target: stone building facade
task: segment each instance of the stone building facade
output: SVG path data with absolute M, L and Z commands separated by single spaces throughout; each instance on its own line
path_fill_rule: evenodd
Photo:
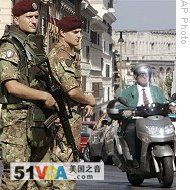
M 134 79 L 132 74 L 131 69 L 135 64 L 142 63 L 146 63 L 150 65 L 153 70 L 152 82 L 158 85 L 165 90 L 170 94 L 171 88 L 171 83 L 174 75 L 173 74 L 175 71 L 176 49 L 176 30 L 151 30 L 149 31 L 115 31 L 113 36 L 114 40 L 114 45 L 116 52 L 117 58 L 116 56 L 116 61 L 117 69 L 121 72 L 122 80 L 125 85 L 129 85 L 133 83 Z M 118 42 L 118 40 L 121 36 L 123 40 L 122 42 Z M 122 56 L 122 59 L 119 58 Z
M 97 115 L 99 118 L 99 115 L 106 111 L 106 108 L 108 101 L 112 100 L 114 95 L 112 81 L 112 75 L 113 71 L 112 69 L 113 61 L 112 46 L 113 42 L 112 37 L 112 23 L 116 21 L 116 17 L 114 16 L 113 1 L 111 0 L 89 0 L 90 4 L 92 5 L 94 9 L 98 11 L 97 15 L 92 19 L 91 26 L 91 40 L 90 55 L 90 59 L 91 69 L 90 74 L 92 82 L 92 89 L 98 105 L 96 108 Z
M 6 24 L 11 24 L 12 22 L 11 10 L 12 6 L 12 2 L 11 0 L 7 0 L 5 1 L 1 1 L 0 8 L 0 38 L 3 34 L 4 30 Z

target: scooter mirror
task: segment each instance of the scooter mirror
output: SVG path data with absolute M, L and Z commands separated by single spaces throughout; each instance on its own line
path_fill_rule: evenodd
M 171 97 L 172 102 L 173 101 L 176 101 L 176 93 L 173 93 Z
M 118 101 L 122 104 L 126 106 L 128 106 L 128 103 L 126 99 L 121 97 L 118 97 Z

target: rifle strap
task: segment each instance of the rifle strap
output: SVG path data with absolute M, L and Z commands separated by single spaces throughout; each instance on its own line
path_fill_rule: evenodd
M 0 40 L 0 44 L 5 43 L 7 42 L 12 44 L 16 49 L 18 52 L 18 53 L 20 60 L 18 70 L 21 70 L 19 71 L 23 72 L 24 75 L 28 77 L 28 67 L 27 58 L 28 58 L 25 50 L 23 44 L 22 46 L 22 42 L 19 39 L 12 35 L 9 35 L 4 37 Z
M 56 98 L 58 105 L 59 106 L 60 101 L 63 100 L 66 104 L 68 109 L 67 110 L 65 109 L 64 111 L 63 107 L 65 106 L 64 104 L 62 107 L 58 107 L 61 109 L 58 112 L 58 116 L 61 117 L 60 120 L 61 120 L 64 133 L 66 134 L 70 133 L 70 138 L 69 135 L 66 137 L 68 145 L 71 146 L 74 161 L 78 161 L 78 159 L 79 155 L 78 150 L 76 146 L 74 137 L 73 136 L 70 124 L 69 119 L 67 116 L 66 119 L 60 116 L 62 115 L 60 114 L 65 114 L 65 110 L 67 112 L 69 111 L 71 116 L 72 116 L 72 113 L 69 104 L 68 100 L 68 96 L 63 90 L 61 85 L 56 79 L 53 75 L 50 64 L 48 59 L 47 59 L 43 61 L 46 62 L 48 70 L 48 72 L 46 71 L 44 71 L 44 69 L 40 67 L 40 64 L 36 65 L 47 75 L 48 75 L 49 80 L 51 80 L 51 84 L 53 84 L 52 89 L 51 89 L 52 91 L 54 87 L 53 86 L 56 85 L 58 86 L 59 92 L 58 98 Z M 53 92 L 49 92 L 52 93 L 53 96 Z M 60 96 L 60 100 L 59 98 Z
M 57 81 L 52 72 L 52 71 L 49 60 L 47 60 L 47 65 L 50 77 L 52 81 L 57 82 L 55 83 L 59 85 L 58 86 L 62 89 L 62 88 L 61 84 Z M 66 103 L 68 107 L 68 111 L 70 116 L 71 119 L 72 117 L 72 112 L 70 108 L 71 107 L 69 102 L 69 98 L 67 94 L 65 92 L 64 94 L 64 98 Z

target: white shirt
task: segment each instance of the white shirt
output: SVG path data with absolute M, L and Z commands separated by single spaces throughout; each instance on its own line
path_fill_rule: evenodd
M 139 98 L 137 106 L 141 106 L 144 105 L 143 98 L 143 89 L 145 89 L 145 92 L 147 96 L 147 98 L 150 104 L 153 103 L 152 97 L 150 91 L 150 87 L 149 86 L 143 87 L 137 84 L 138 94 L 139 92 Z

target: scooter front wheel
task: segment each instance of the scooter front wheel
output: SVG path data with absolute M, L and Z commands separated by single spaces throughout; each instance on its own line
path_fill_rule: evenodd
M 159 158 L 159 162 L 160 172 L 158 175 L 158 179 L 160 183 L 162 186 L 162 187 L 166 188 L 170 188 L 172 185 L 174 176 L 173 165 L 173 157 L 169 156 L 167 157 L 165 157 Z
M 103 161 L 105 165 L 112 165 L 113 164 L 112 157 L 107 154 L 106 151 L 105 143 L 104 142 L 102 149 L 101 157 L 102 155 L 102 161 Z
M 144 178 L 139 175 L 135 174 L 131 174 L 127 173 L 126 172 L 128 180 L 133 186 L 139 186 L 143 183 L 144 179 Z

